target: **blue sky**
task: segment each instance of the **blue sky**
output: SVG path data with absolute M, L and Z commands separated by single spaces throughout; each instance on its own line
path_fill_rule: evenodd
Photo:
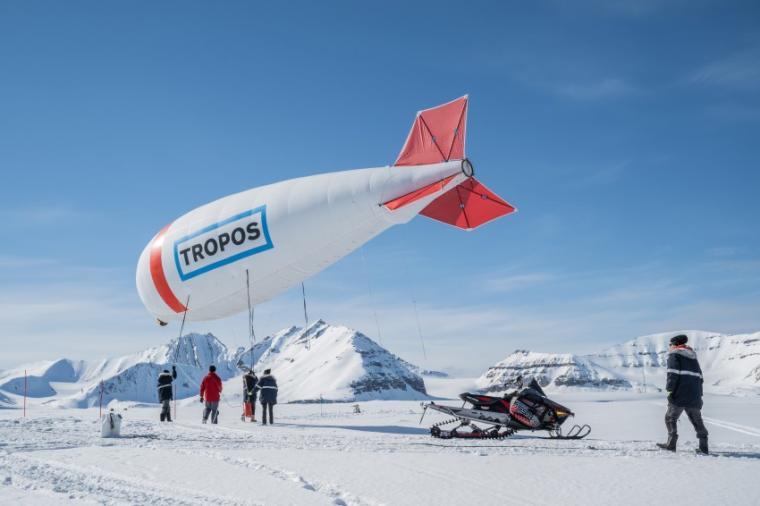
M 392 230 L 306 283 L 311 316 L 356 327 L 416 364 L 474 374 L 517 348 L 545 351 L 589 352 L 646 333 L 692 328 L 729 332 L 760 331 L 760 141 L 760 10 L 755 2 L 593 0 L 520 2 L 302 2 L 281 6 L 250 2 L 5 2 L 0 5 L 0 321 L 1 367 L 58 356 L 93 358 L 130 352 L 168 341 L 179 329 L 154 327 L 133 286 L 138 253 L 158 229 L 186 211 L 221 196 L 274 181 L 328 171 L 385 165 L 395 160 L 416 111 L 470 93 L 467 151 L 482 181 L 521 210 L 470 234 L 421 218 Z M 302 320 L 299 292 L 293 291 L 257 308 L 256 329 L 260 336 Z M 188 331 L 214 331 L 231 346 L 247 342 L 245 315 L 218 322 L 189 324 Z M 428 356 L 423 357 L 412 301 L 416 302 Z

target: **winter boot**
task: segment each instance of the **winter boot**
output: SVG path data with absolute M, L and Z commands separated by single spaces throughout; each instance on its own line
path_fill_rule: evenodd
M 697 450 L 697 453 L 707 455 L 709 454 L 708 445 L 708 439 L 706 438 L 699 438 L 699 446 Z
M 675 452 L 676 450 L 676 445 L 678 437 L 679 436 L 669 436 L 667 442 L 665 443 L 657 443 L 657 446 L 662 449 Z
M 165 413 L 162 412 L 160 415 L 160 421 L 163 422 L 165 421 Z
M 166 421 L 168 422 L 172 422 L 171 415 L 172 414 L 168 413 L 166 415 Z

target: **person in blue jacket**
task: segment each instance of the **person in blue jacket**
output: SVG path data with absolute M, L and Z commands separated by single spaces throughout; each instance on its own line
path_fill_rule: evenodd
M 699 443 L 698 453 L 708 454 L 708 432 L 705 426 L 701 415 L 703 388 L 703 375 L 695 351 L 687 345 L 688 339 L 686 335 L 681 334 L 671 338 L 667 361 L 667 373 L 666 388 L 668 399 L 668 406 L 665 418 L 665 422 L 668 433 L 668 439 L 666 443 L 657 443 L 660 448 L 671 451 L 675 451 L 678 438 L 677 423 L 680 416 L 685 411 L 696 432 Z
M 262 405 L 262 424 L 267 426 L 267 410 L 269 414 L 269 423 L 274 424 L 273 415 L 273 407 L 277 402 L 277 383 L 275 378 L 271 374 L 271 369 L 266 369 L 263 374 L 259 379 L 257 386 L 259 392 L 260 401 Z

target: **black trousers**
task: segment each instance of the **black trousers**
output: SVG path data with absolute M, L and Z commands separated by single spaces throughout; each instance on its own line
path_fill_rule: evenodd
M 274 424 L 273 415 L 273 403 L 262 403 L 262 422 L 265 426 L 267 423 L 267 409 L 269 414 L 269 423 Z
M 171 408 L 170 404 L 171 402 L 170 398 L 165 400 L 161 401 L 162 405 L 161 415 L 161 419 L 163 422 L 167 418 L 170 422 L 171 420 Z
M 665 423 L 668 431 L 668 435 L 672 437 L 677 437 L 677 422 L 682 413 L 685 411 L 696 432 L 697 438 L 702 439 L 708 437 L 708 432 L 703 421 L 700 408 L 686 408 L 674 405 L 669 403 L 665 418 Z

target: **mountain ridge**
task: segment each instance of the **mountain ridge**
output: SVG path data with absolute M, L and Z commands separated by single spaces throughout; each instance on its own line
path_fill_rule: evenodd
M 540 353 L 517 350 L 486 370 L 477 380 L 477 386 L 484 391 L 493 392 L 505 391 L 514 388 L 518 377 L 535 377 L 543 387 L 560 389 L 570 387 L 598 389 L 650 389 L 663 390 L 665 381 L 669 339 L 676 334 L 686 334 L 689 338 L 689 344 L 696 352 L 703 370 L 705 380 L 704 387 L 707 392 L 727 394 L 760 394 L 760 332 L 735 335 L 695 330 L 683 330 L 642 336 L 608 347 L 597 353 L 582 355 L 554 353 Z
M 292 325 L 256 343 L 252 350 L 242 348 L 232 351 L 213 334 L 188 333 L 167 343 L 125 356 L 104 359 L 90 363 L 66 359 L 37 362 L 0 372 L 0 405 L 7 407 L 17 404 L 12 396 L 23 396 L 25 380 L 27 397 L 44 399 L 42 403 L 62 407 L 89 407 L 112 401 L 156 402 L 156 385 L 158 373 L 175 365 L 178 375 L 175 384 L 177 399 L 197 396 L 202 378 L 207 374 L 209 365 L 214 364 L 221 379 L 226 382 L 241 374 L 253 362 L 255 370 L 274 369 L 279 377 L 281 402 L 349 401 L 379 399 L 428 399 L 423 380 L 415 371 L 416 367 L 393 354 L 360 332 L 347 327 L 331 325 L 319 319 L 304 330 Z M 236 396 L 241 392 L 233 391 L 231 395 Z

